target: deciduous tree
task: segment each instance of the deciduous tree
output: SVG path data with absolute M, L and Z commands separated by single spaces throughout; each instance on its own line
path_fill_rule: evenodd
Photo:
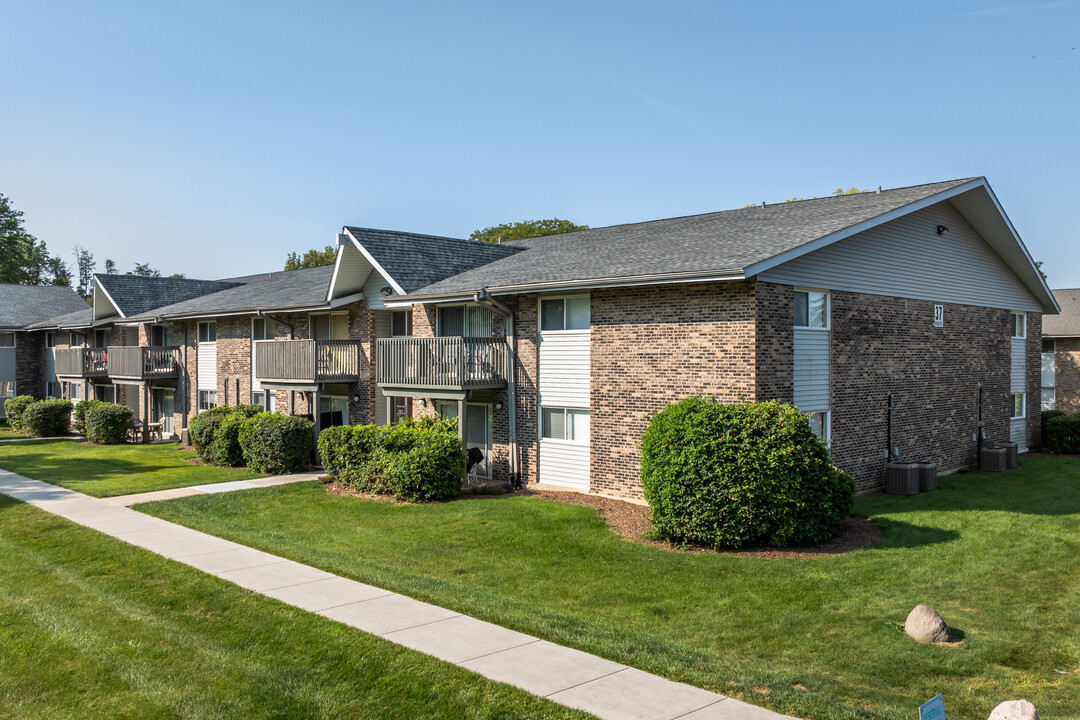
M 541 220 L 534 220 L 506 223 L 477 230 L 470 234 L 469 239 L 471 240 L 491 243 L 565 233 L 588 229 L 588 225 L 578 225 L 570 221 L 556 218 Z

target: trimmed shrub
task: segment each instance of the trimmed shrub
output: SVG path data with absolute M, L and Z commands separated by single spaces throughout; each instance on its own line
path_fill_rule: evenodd
M 242 458 L 251 469 L 261 472 L 280 474 L 300 471 L 309 468 L 313 442 L 314 423 L 304 418 L 268 412 L 261 412 L 243 420 L 239 430 L 239 444 L 242 450 Z
M 22 431 L 21 419 L 24 412 L 32 403 L 36 402 L 35 398 L 30 395 L 20 395 L 5 400 L 4 405 L 5 413 L 8 421 L 12 428 L 17 431 Z
M 1040 419 L 1042 444 L 1044 447 L 1048 447 L 1047 431 L 1047 425 L 1050 419 L 1057 417 L 1062 417 L 1068 415 L 1064 411 L 1058 410 L 1045 410 L 1041 412 Z
M 86 437 L 88 442 L 98 444 L 121 444 L 125 442 L 128 432 L 133 425 L 133 411 L 129 406 L 103 402 L 90 408 L 85 414 Z
M 70 429 L 72 406 L 70 401 L 58 399 L 50 399 L 30 404 L 22 414 L 21 423 L 23 430 L 29 434 L 38 437 L 53 437 L 68 434 Z
M 81 434 L 86 434 L 86 414 L 92 408 L 102 403 L 102 401 L 94 399 L 88 399 L 78 402 L 74 407 L 74 418 L 73 425 L 75 430 Z
M 658 535 L 671 541 L 697 543 L 716 548 L 737 548 L 747 544 L 766 544 L 778 547 L 819 543 L 835 536 L 850 512 L 855 486 L 853 479 L 832 465 L 825 445 L 813 434 L 805 417 L 792 405 L 778 402 L 723 404 L 711 398 L 692 397 L 668 406 L 653 418 L 643 437 L 641 472 L 644 495 L 650 506 L 653 526 Z
M 243 464 L 243 454 L 239 444 L 239 429 L 244 420 L 263 411 L 260 405 L 240 405 L 232 407 L 216 407 L 199 413 L 189 420 L 189 428 L 190 436 L 200 458 L 205 461 L 220 465 L 233 466 Z
M 406 420 L 393 425 L 377 426 L 372 425 L 328 428 L 319 435 L 318 445 L 324 468 L 329 476 L 363 492 L 391 495 L 399 499 L 415 502 L 449 499 L 460 493 L 464 476 L 465 456 L 455 423 L 427 418 L 417 422 Z
M 1059 415 L 1054 415 L 1046 419 L 1043 442 L 1047 449 L 1055 453 L 1073 455 L 1080 454 L 1080 415 L 1067 415 L 1063 413 Z M 1061 412 L 1059 411 L 1047 411 L 1051 412 Z

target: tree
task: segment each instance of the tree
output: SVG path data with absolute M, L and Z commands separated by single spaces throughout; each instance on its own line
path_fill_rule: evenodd
M 24 229 L 22 217 L 24 213 L 13 208 L 9 198 L 0 193 L 0 282 L 31 285 L 70 285 L 70 272 L 63 261 L 50 255 L 44 242 L 38 240 Z
M 335 263 L 336 255 L 336 250 L 333 246 L 327 245 L 323 250 L 313 249 L 307 251 L 301 256 L 294 252 L 290 252 L 287 258 L 284 268 L 287 271 L 331 265 Z
M 160 277 L 162 273 L 158 270 L 153 268 L 147 263 L 136 263 L 132 273 L 137 276 L 150 277 Z
M 106 259 L 104 263 L 104 272 L 107 274 L 116 274 L 116 263 L 111 259 Z
M 183 273 L 174 273 L 168 276 L 171 279 L 186 279 L 186 275 Z
M 506 223 L 477 230 L 470 234 L 469 240 L 491 243 L 565 233 L 588 229 L 588 225 L 578 225 L 570 221 L 556 218 L 526 221 Z
M 76 257 L 77 281 L 76 292 L 84 299 L 90 298 L 91 290 L 91 282 L 96 265 L 92 253 L 88 250 L 76 244 L 73 249 Z

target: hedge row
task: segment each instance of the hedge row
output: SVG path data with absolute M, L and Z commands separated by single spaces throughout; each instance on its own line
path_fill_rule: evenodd
M 466 458 L 455 424 L 448 421 L 426 418 L 419 421 L 406 420 L 392 425 L 380 426 L 373 425 L 332 427 L 321 431 L 318 441 L 320 456 L 328 476 L 360 491 L 379 494 L 387 494 L 399 499 L 415 502 L 450 499 L 460 493 L 464 476 Z
M 817 544 L 836 535 L 850 512 L 855 488 L 853 479 L 833 466 L 825 446 L 812 432 L 804 415 L 793 405 L 777 402 L 722 404 L 711 398 L 689 398 L 664 409 L 653 418 L 643 437 L 641 475 L 644 495 L 649 504 L 653 527 L 659 536 L 675 542 L 696 543 L 718 548 L 758 544 L 778 546 Z
M 6 417 L 13 430 L 20 432 L 22 431 L 21 419 L 23 414 L 27 407 L 36 401 L 34 397 L 29 395 L 20 395 L 5 400 L 4 406 Z
M 72 404 L 65 400 L 53 399 L 40 401 L 29 395 L 22 395 L 5 400 L 4 409 L 9 423 L 14 430 L 36 437 L 51 437 L 65 435 L 69 432 Z
M 133 412 L 131 408 L 125 405 L 95 401 L 82 401 L 94 403 L 83 409 L 85 433 L 88 442 L 103 445 L 121 444 L 125 442 L 129 431 L 133 426 Z
M 1074 455 L 1080 454 L 1080 414 L 1068 415 L 1062 411 L 1052 410 L 1042 412 L 1041 418 L 1043 433 L 1042 437 L 1044 447 L 1054 453 Z
M 314 424 L 307 419 L 263 412 L 260 405 L 242 405 L 233 407 L 219 407 L 201 412 L 192 418 L 189 424 L 190 436 L 200 458 L 215 465 L 236 466 L 246 464 L 254 470 L 271 473 L 287 473 L 305 469 L 309 464 L 312 449 Z

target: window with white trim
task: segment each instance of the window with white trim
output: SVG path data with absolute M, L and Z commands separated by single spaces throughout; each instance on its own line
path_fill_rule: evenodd
M 396 310 L 391 313 L 391 337 L 411 337 L 412 333 L 412 310 Z
M 55 332 L 45 332 L 45 348 L 55 348 L 56 344 Z
M 1012 313 L 1012 337 L 1015 339 L 1022 339 L 1026 338 L 1026 313 Z
M 46 381 L 46 397 L 50 399 L 60 398 L 60 386 L 58 382 L 54 381 Z
M 267 412 L 276 412 L 276 393 L 272 390 L 266 390 L 262 391 L 252 391 L 252 404 L 261 406 Z
M 252 332 L 252 341 L 273 339 L 276 331 L 274 321 L 264 317 L 253 317 L 251 326 Z
M 807 421 L 814 435 L 824 443 L 829 443 L 831 432 L 830 411 L 824 410 L 822 411 L 813 411 L 806 413 Z
M 585 409 L 565 408 L 554 408 L 544 407 L 542 411 L 542 437 L 546 439 L 570 441 L 584 444 L 589 442 L 590 419 L 590 411 Z
M 15 381 L 0 381 L 0 398 L 13 397 L 15 396 L 16 385 Z
M 541 331 L 552 331 L 589 329 L 591 323 L 590 296 L 576 296 L 572 297 L 542 299 L 540 303 L 541 325 Z
M 1026 397 L 1026 393 L 1012 393 L 1012 412 L 1011 419 L 1021 419 L 1025 417 Z
M 198 322 L 198 342 L 202 343 L 209 342 L 216 342 L 216 321 L 209 321 L 207 322 Z
M 0 333 L 0 347 L 15 347 L 15 333 L 11 332 Z
M 337 312 L 333 313 L 310 314 L 310 338 L 317 340 L 343 340 L 349 338 L 349 317 L 347 312 Z
M 830 300 L 829 293 L 821 291 L 797 290 L 794 293 L 794 327 L 802 328 L 829 329 L 829 310 Z
M 216 390 L 198 390 L 198 410 L 201 411 L 208 410 L 217 406 L 216 397 Z

